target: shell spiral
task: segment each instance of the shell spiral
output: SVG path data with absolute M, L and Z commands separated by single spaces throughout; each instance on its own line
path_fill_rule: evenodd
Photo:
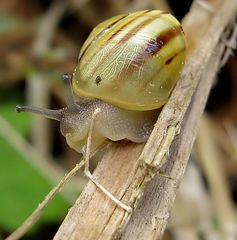
M 74 73 L 73 80 L 73 88 L 76 94 L 82 97 L 101 99 L 122 108 L 141 111 L 155 109 L 161 107 L 167 100 L 171 92 L 184 65 L 186 44 L 185 37 L 181 26 L 177 19 L 167 12 L 155 10 L 146 10 L 128 14 L 118 15 L 107 20 L 95 27 L 82 47 L 79 56 L 79 61 Z

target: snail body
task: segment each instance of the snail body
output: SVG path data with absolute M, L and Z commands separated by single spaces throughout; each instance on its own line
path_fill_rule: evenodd
M 82 47 L 79 56 L 78 64 L 73 74 L 72 87 L 75 94 L 79 97 L 79 102 L 75 101 L 72 92 L 68 92 L 67 107 L 57 110 L 46 110 L 29 107 L 17 107 L 17 111 L 31 111 L 60 121 L 61 131 L 70 147 L 81 153 L 85 153 L 86 143 L 93 113 L 99 108 L 99 112 L 94 120 L 92 149 L 96 149 L 107 138 L 114 141 L 128 139 L 135 142 L 142 142 L 146 141 L 154 125 L 157 114 L 157 109 L 164 105 L 168 98 L 184 65 L 185 51 L 185 38 L 181 25 L 173 16 L 166 12 L 155 10 L 146 10 L 128 14 L 122 14 L 109 19 L 96 26 Z M 69 75 L 64 75 L 64 79 L 70 85 Z
M 86 100 L 76 104 L 78 108 L 77 112 L 72 112 L 66 108 L 62 110 L 61 116 L 63 116 L 60 120 L 61 133 L 64 135 L 69 146 L 78 152 L 85 154 L 87 138 L 90 126 L 92 115 L 97 109 L 102 110 L 97 115 L 94 123 L 92 139 L 92 147 L 91 151 L 93 151 L 103 143 L 107 139 L 114 141 L 118 141 L 124 139 L 139 143 L 144 142 L 147 140 L 152 130 L 157 117 L 157 111 L 146 111 L 148 112 L 126 110 L 119 108 L 100 100 Z

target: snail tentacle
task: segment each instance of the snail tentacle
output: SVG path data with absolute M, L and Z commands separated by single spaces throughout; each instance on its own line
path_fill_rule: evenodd
M 78 110 L 78 106 L 74 98 L 72 86 L 71 81 L 71 75 L 70 75 L 67 73 L 66 73 L 62 75 L 62 79 L 66 87 L 66 104 L 69 111 L 74 112 L 72 111 L 76 111 Z
M 58 121 L 61 121 L 63 109 L 54 110 L 50 109 L 38 108 L 40 107 L 25 106 L 17 105 L 15 108 L 16 112 L 20 113 L 21 112 L 29 112 L 37 114 L 45 117 L 51 119 Z

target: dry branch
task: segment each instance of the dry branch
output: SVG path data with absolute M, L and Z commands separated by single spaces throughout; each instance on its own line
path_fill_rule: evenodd
M 168 102 L 164 107 L 159 117 L 155 127 L 143 150 L 143 145 L 120 143 L 114 144 L 104 156 L 94 174 L 99 182 L 117 197 L 135 209 L 131 215 L 118 208 L 90 182 L 69 212 L 54 239 L 142 239 L 161 239 L 175 198 L 177 189 L 185 170 L 195 137 L 198 123 L 202 113 L 215 75 L 218 70 L 221 55 L 224 50 L 222 38 L 225 29 L 231 22 L 237 11 L 237 2 L 230 0 L 226 0 L 212 12 L 207 13 L 210 20 L 206 25 L 208 26 L 203 37 L 193 45 L 194 49 L 190 54 L 184 70 Z M 197 18 L 193 8 L 189 14 L 190 18 Z

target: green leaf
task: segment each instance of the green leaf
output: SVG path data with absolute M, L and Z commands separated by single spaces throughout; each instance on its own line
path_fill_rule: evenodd
M 0 224 L 1 228 L 11 232 L 18 227 L 32 212 L 44 198 L 46 194 L 50 191 L 52 187 L 44 177 L 35 169 L 31 166 L 23 156 L 0 135 L 0 191 L 1 195 L 0 200 Z M 0 104 L 0 114 L 22 135 L 27 135 L 31 120 L 29 114 L 18 114 L 14 112 L 15 103 Z M 69 206 L 60 196 L 58 196 L 50 203 L 37 226 L 39 227 L 41 223 L 51 223 L 60 221 L 66 213 Z

